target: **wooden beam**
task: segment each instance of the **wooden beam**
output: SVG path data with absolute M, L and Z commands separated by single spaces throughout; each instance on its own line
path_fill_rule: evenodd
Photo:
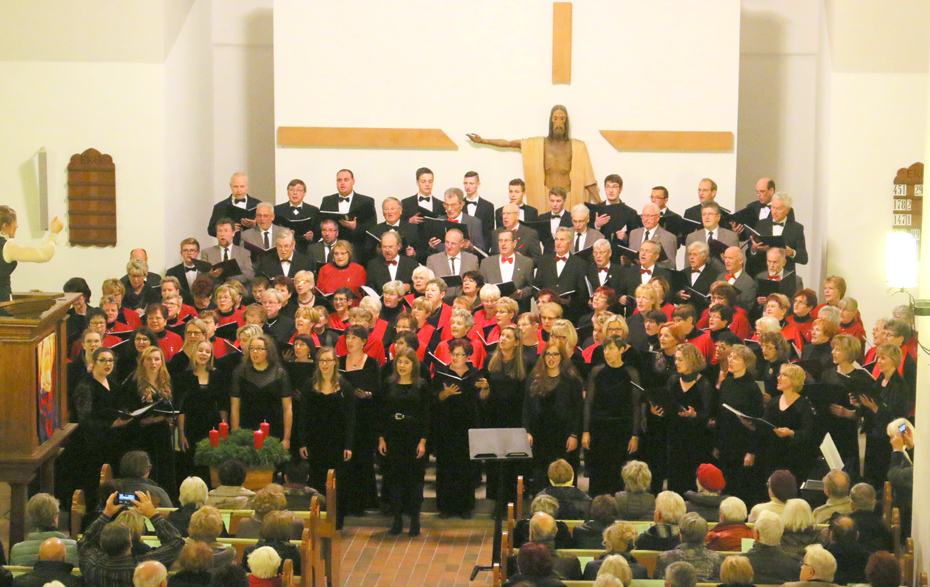
M 552 65 L 552 84 L 571 84 L 572 52 L 572 4 L 568 2 L 554 2 L 553 7 L 553 42 Z
M 457 150 L 457 145 L 440 129 L 370 128 L 336 127 L 283 127 L 278 127 L 277 136 L 278 145 L 284 147 L 327 147 L 360 148 L 423 149 L 440 149 Z
M 732 132 L 665 131 L 635 131 L 601 130 L 602 136 L 616 149 L 620 151 L 683 151 L 706 152 L 731 152 L 734 147 L 734 137 Z

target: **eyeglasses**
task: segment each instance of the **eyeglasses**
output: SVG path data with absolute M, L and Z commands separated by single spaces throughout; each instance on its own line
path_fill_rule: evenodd
M 454 357 L 458 357 L 463 358 L 468 356 L 464 353 L 452 353 L 451 356 Z
M 116 362 L 113 358 L 99 358 L 95 360 L 97 361 L 96 362 L 104 364 L 112 364 Z
M 318 362 L 322 364 L 323 363 L 331 363 L 335 362 L 335 359 L 331 358 L 322 358 L 324 359 L 319 359 Z
M 559 353 L 547 353 L 544 355 L 548 358 L 557 358 L 561 357 L 561 354 Z

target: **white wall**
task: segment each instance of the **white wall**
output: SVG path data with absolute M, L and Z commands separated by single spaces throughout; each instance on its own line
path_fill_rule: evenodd
M 164 191 L 164 97 L 163 66 L 147 64 L 88 63 L 0 62 L 0 79 L 4 80 L 3 107 L 0 111 L 0 190 L 2 201 L 18 211 L 20 227 L 16 240 L 25 243 L 41 237 L 38 215 L 38 187 L 34 156 L 43 145 L 48 150 L 49 212 L 64 219 L 67 213 L 67 166 L 71 156 L 92 147 L 113 156 L 116 172 L 118 234 L 116 247 L 68 247 L 66 233 L 53 260 L 46 264 L 21 264 L 13 276 L 13 291 L 32 289 L 58 292 L 69 277 L 80 275 L 88 280 L 96 299 L 103 278 L 122 275 L 131 247 L 149 245 L 151 262 L 156 269 L 164 265 L 160 244 L 165 228 L 162 198 Z
M 470 145 L 464 136 L 468 132 L 511 139 L 545 134 L 550 106 L 560 102 L 569 108 L 572 136 L 586 141 L 598 179 L 617 171 L 625 180 L 624 200 L 637 207 L 648 201 L 649 189 L 660 182 L 671 190 L 671 208 L 680 210 L 696 202 L 697 181 L 708 175 L 720 184 L 719 201 L 733 206 L 736 153 L 618 153 L 598 134 L 600 129 L 736 131 L 739 47 L 739 2 L 730 0 L 697 3 L 678 0 L 648 2 L 582 0 L 573 2 L 573 74 L 571 86 L 551 84 L 552 3 L 539 1 L 444 3 L 442 11 L 426 0 L 409 1 L 400 5 L 353 1 L 325 4 L 278 0 L 275 6 L 275 126 L 441 127 L 459 145 L 456 151 L 283 148 L 276 149 L 276 187 L 282 195 L 289 180 L 297 176 L 306 180 L 311 200 L 334 191 L 335 172 L 344 166 L 355 170 L 358 191 L 381 198 L 415 193 L 415 168 L 428 165 L 436 174 L 435 192 L 461 185 L 463 173 L 472 168 L 481 173 L 483 195 L 499 205 L 505 201 L 507 181 L 523 175 L 520 153 Z

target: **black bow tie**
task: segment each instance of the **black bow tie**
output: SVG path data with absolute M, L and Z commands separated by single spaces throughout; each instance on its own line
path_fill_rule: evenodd
M 785 222 L 783 221 L 781 222 L 773 222 L 773 225 L 778 226 L 784 227 L 785 226 Z
M 196 265 L 191 267 L 185 267 L 185 271 L 188 272 L 193 272 L 197 271 Z
M 430 196 L 418 196 L 418 202 L 429 202 L 431 198 Z
M 237 204 L 243 204 L 246 202 L 246 198 L 240 198 L 242 199 L 236 198 L 234 198 L 234 203 Z
M 350 201 L 350 197 L 341 197 L 340 195 L 339 200 L 339 202 L 342 203 L 347 203 Z

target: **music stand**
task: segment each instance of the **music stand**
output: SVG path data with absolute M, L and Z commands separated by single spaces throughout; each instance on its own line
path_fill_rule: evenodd
M 495 507 L 495 526 L 492 551 L 492 560 L 490 565 L 484 565 L 476 564 L 472 571 L 470 580 L 474 581 L 479 571 L 492 571 L 494 563 L 500 563 L 500 556 L 502 536 L 502 520 L 505 509 L 504 505 L 506 501 L 504 490 L 505 462 L 532 459 L 532 450 L 527 437 L 526 428 L 485 428 L 483 429 L 469 429 L 469 445 L 470 459 L 474 461 L 497 462 L 499 466 L 497 497 Z

